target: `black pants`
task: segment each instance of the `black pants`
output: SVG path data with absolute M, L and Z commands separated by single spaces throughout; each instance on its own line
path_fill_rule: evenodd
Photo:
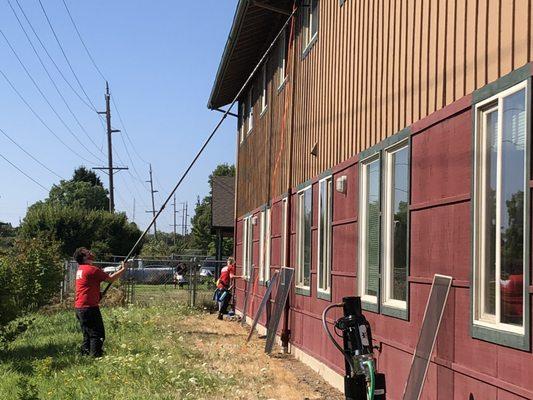
M 81 353 L 85 355 L 90 355 L 96 357 L 101 357 L 103 354 L 103 345 L 105 338 L 105 331 L 103 322 L 99 307 L 91 307 L 87 308 L 76 308 L 76 316 L 80 324 L 81 329 L 83 333 L 83 342 L 81 348 Z

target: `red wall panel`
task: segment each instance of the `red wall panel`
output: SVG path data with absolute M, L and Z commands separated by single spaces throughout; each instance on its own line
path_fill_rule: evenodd
M 412 137 L 411 204 L 417 204 L 470 193 L 472 166 L 472 139 L 471 135 L 472 129 L 471 110 L 468 110 L 450 119 L 445 120 Z
M 455 279 L 464 280 L 470 280 L 471 258 L 470 202 L 464 202 L 439 207 L 435 207 L 411 212 L 411 231 L 410 244 L 411 248 L 410 275 L 417 277 L 433 277 L 434 273 L 450 275 Z

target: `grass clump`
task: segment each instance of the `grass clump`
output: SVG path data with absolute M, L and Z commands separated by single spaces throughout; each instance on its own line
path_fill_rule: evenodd
M 5 349 L 0 352 L 0 399 L 38 400 L 53 399 L 91 399 L 95 400 L 115 398 L 127 400 L 134 399 L 196 399 L 215 398 L 218 389 L 233 383 L 211 371 L 201 353 L 194 349 L 192 339 L 179 333 L 180 320 L 199 312 L 180 306 L 154 306 L 142 308 L 115 308 L 102 310 L 106 329 L 105 355 L 100 360 L 78 355 L 81 334 L 73 311 L 61 311 L 51 314 L 35 314 L 33 324 Z

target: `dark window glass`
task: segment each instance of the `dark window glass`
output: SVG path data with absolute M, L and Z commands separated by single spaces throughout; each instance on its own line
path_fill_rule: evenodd
M 523 325 L 524 267 L 524 193 L 525 171 L 525 136 L 526 132 L 525 117 L 525 89 L 503 98 L 503 119 L 501 152 L 501 196 L 500 201 L 501 211 L 500 235 L 501 257 L 500 276 L 501 322 L 516 325 Z

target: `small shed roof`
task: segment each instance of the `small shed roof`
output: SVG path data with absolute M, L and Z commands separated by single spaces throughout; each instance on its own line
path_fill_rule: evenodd
M 212 228 L 226 230 L 234 228 L 235 181 L 235 177 L 221 176 L 213 177 L 212 182 L 212 200 L 211 204 L 212 212 Z
M 239 0 L 229 36 L 226 43 L 209 100 L 208 108 L 215 109 L 230 103 L 238 92 L 269 45 L 287 18 L 285 14 L 275 11 L 276 9 L 290 12 L 292 2 L 288 0 Z

